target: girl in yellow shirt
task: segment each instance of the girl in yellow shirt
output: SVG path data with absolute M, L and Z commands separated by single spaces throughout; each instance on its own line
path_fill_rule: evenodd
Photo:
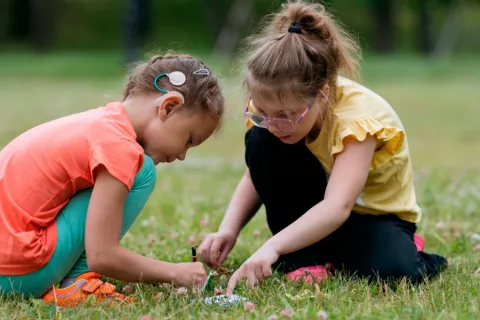
M 266 210 L 267 220 L 273 236 L 236 271 L 230 280 L 227 294 L 231 294 L 237 282 L 242 279 L 253 285 L 272 275 L 272 267 L 288 273 L 290 279 L 322 279 L 327 276 L 325 266 L 330 263 L 336 268 L 369 278 L 392 279 L 406 278 L 415 283 L 434 275 L 447 265 L 446 258 L 423 252 L 423 239 L 414 233 L 422 212 L 416 200 L 410 155 L 404 128 L 396 113 L 383 98 L 352 80 L 357 72 L 359 47 L 320 5 L 297 1 L 286 3 L 267 25 L 261 34 L 251 39 L 247 71 L 244 83 L 249 95 L 245 113 L 247 119 L 246 150 L 247 169 L 236 190 L 218 232 L 207 236 L 199 249 L 199 253 L 208 264 L 220 265 L 231 250 L 241 229 L 263 204 Z

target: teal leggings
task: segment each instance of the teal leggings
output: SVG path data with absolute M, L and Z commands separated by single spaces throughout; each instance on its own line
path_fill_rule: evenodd
M 0 294 L 17 294 L 25 296 L 38 298 L 63 279 L 67 277 L 76 277 L 81 274 L 88 271 L 85 250 L 85 228 L 87 211 L 93 187 L 78 192 L 61 211 L 56 220 L 58 237 L 55 251 L 48 263 L 37 271 L 27 274 L 15 276 L 0 276 Z M 156 172 L 154 163 L 150 157 L 145 156 L 144 164 L 137 176 L 126 200 L 123 216 L 121 237 L 123 237 L 140 213 L 154 188 L 156 180 Z

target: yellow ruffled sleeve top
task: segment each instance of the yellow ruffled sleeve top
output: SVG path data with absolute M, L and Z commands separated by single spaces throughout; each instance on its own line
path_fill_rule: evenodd
M 327 113 L 320 134 L 315 140 L 306 142 L 308 148 L 318 159 L 326 171 L 328 176 L 331 172 L 336 155 L 343 151 L 345 138 L 352 138 L 362 142 L 368 134 L 376 137 L 377 147 L 370 166 L 369 173 L 365 186 L 358 198 L 353 210 L 358 213 L 369 214 L 395 214 L 404 220 L 416 223 L 421 219 L 422 211 L 417 204 L 414 186 L 412 165 L 404 127 L 395 111 L 383 98 L 361 85 L 348 79 L 339 76 L 337 83 L 335 104 Z

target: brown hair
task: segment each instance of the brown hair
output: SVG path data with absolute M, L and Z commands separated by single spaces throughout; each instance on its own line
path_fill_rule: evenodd
M 197 59 L 188 55 L 178 55 L 168 54 L 164 56 L 155 56 L 151 58 L 149 62 L 134 65 L 124 90 L 123 97 L 124 100 L 133 95 L 159 92 L 154 85 L 154 81 L 157 76 L 162 73 L 170 73 L 176 71 L 180 71 L 186 75 L 186 83 L 180 86 L 175 86 L 171 84 L 167 77 L 162 77 L 158 79 L 157 84 L 160 88 L 181 93 L 185 97 L 184 105 L 187 110 L 207 112 L 218 118 L 219 124 L 224 112 L 224 98 L 216 77 L 214 77 L 204 63 Z M 202 69 L 207 69 L 209 74 L 205 75 L 195 75 L 192 73 Z
M 264 26 L 260 33 L 247 39 L 247 73 L 244 80 L 244 84 L 248 92 L 254 91 L 268 99 L 274 98 L 280 101 L 287 95 L 293 95 L 299 100 L 309 99 L 317 96 L 323 85 L 329 84 L 331 88 L 330 93 L 334 93 L 336 78 L 340 73 L 344 73 L 354 79 L 357 75 L 357 68 L 359 63 L 360 49 L 358 45 L 348 33 L 325 10 L 323 5 L 300 0 L 284 2 L 280 11 L 267 17 L 263 24 Z

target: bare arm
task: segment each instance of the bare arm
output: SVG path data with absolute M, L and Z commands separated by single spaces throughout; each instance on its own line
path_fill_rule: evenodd
M 218 231 L 207 236 L 199 247 L 199 253 L 203 261 L 209 265 L 217 266 L 221 265 L 235 245 L 238 235 L 247 222 L 251 219 L 258 210 L 261 204 L 260 200 L 251 180 L 248 168 L 237 186 L 226 213 Z
M 261 205 L 261 202 L 252 182 L 249 169 L 247 168 L 246 172 L 237 186 L 228 208 L 225 216 L 219 228 L 219 231 L 229 231 L 236 235 L 238 235 L 242 228 L 246 225 L 259 209 Z
M 125 184 L 114 178 L 105 168 L 101 167 L 96 172 L 96 179 L 87 214 L 85 237 L 85 243 L 88 268 L 92 271 L 122 281 L 169 282 L 175 279 L 173 264 L 145 257 L 130 251 L 119 244 L 122 224 L 122 215 L 128 190 Z
M 338 228 L 347 220 L 359 194 L 364 187 L 368 174 L 370 165 L 376 146 L 376 140 L 372 137 L 368 137 L 362 142 L 351 140 L 345 142 L 345 147 L 342 153 L 337 156 L 327 187 L 324 200 L 313 207 L 293 223 L 271 238 L 260 248 L 232 275 L 227 286 L 226 294 L 231 295 L 238 281 L 245 278 L 250 286 L 272 275 L 271 265 L 282 255 L 302 249 L 326 237 Z
M 346 141 L 344 150 L 336 158 L 327 187 L 324 200 L 313 207 L 293 223 L 270 239 L 269 241 L 276 249 L 280 255 L 296 251 L 314 243 L 326 237 L 342 225 L 347 220 L 359 194 L 363 189 L 368 176 L 370 165 L 376 146 L 376 139 L 370 135 L 362 143 L 355 140 Z

